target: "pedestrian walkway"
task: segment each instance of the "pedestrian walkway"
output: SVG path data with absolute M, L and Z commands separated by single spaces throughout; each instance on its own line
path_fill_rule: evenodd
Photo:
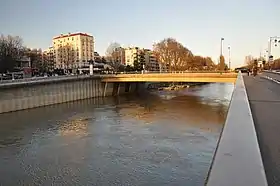
M 255 77 L 249 76 L 244 76 L 244 80 L 251 109 L 255 125 L 262 157 L 269 186 L 280 186 L 280 85 L 274 82 L 267 79 L 262 78 L 259 76 Z

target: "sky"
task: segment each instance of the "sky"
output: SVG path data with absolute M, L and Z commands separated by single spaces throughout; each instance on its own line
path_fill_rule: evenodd
M 244 59 L 246 55 L 259 56 L 261 51 L 267 50 L 268 43 L 268 38 L 274 36 L 280 36 L 280 0 L 139 0 L 135 1 L 129 0 L 30 0 L 1 0 L 0 13 L 0 34 L 19 36 L 23 39 L 25 46 L 32 48 L 39 48 L 46 49 L 51 45 L 53 37 L 64 33 L 72 33 L 79 32 L 88 33 L 94 36 L 95 40 L 95 50 L 103 56 L 110 43 L 117 42 L 125 47 L 132 46 L 137 46 L 145 48 L 152 48 L 153 44 L 160 41 L 165 38 L 170 37 L 174 38 L 188 48 L 196 55 L 209 56 L 216 62 L 220 53 L 220 37 L 224 38 L 224 45 L 223 49 L 226 62 L 228 61 L 228 45 L 231 45 L 231 56 L 232 66 L 235 67 L 244 64 Z M 280 56 L 280 46 L 272 49 L 274 53 Z

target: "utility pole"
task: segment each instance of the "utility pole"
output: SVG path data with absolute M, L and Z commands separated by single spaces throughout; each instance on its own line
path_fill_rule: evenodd
M 232 47 L 228 46 L 228 58 L 229 70 L 231 69 L 231 48 Z

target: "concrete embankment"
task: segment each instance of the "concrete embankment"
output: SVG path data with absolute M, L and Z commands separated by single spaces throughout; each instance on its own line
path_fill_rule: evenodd
M 47 79 L 40 81 L 16 82 L 8 83 L 4 84 L 0 84 L 0 113 L 8 112 L 32 108 L 67 102 L 97 97 L 112 96 L 131 92 L 137 90 L 142 83 L 107 83 L 101 82 L 101 77 L 92 77 L 88 76 L 86 77 L 76 77 L 53 79 Z

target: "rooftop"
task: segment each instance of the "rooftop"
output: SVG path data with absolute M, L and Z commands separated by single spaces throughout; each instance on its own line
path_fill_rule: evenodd
M 73 34 L 69 33 L 67 34 L 62 34 L 59 36 L 54 37 L 53 39 L 58 39 L 68 37 L 80 35 L 83 36 L 94 37 L 86 33 L 71 33 Z

